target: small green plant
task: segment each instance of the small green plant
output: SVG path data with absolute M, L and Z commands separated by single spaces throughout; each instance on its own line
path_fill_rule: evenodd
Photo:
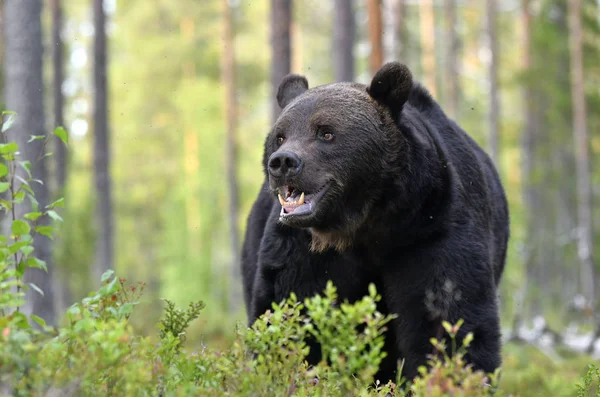
M 590 364 L 586 373 L 582 378 L 582 382 L 576 385 L 576 397 L 581 397 L 600 396 L 600 367 L 594 364 Z
M 203 301 L 191 302 L 186 310 L 177 309 L 172 301 L 163 298 L 167 305 L 165 309 L 164 316 L 158 325 L 161 339 L 165 339 L 168 333 L 175 337 L 179 337 L 182 343 L 185 341 L 185 331 L 191 322 L 199 317 L 201 311 L 206 307 Z

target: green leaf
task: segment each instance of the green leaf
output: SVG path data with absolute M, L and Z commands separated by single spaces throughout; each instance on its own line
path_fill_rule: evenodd
M 58 137 L 65 145 L 68 145 L 68 135 L 66 131 L 63 127 L 59 126 L 54 129 L 54 135 Z
M 31 135 L 30 138 L 27 143 L 29 143 L 37 140 L 41 140 L 45 139 L 46 136 L 44 135 Z
M 37 268 L 42 269 L 47 272 L 47 267 L 46 262 L 37 258 L 33 257 L 29 257 L 26 262 L 26 266 L 30 268 Z
M 32 320 L 34 321 L 43 328 L 47 328 L 47 324 L 46 324 L 45 320 L 40 317 L 36 315 L 32 314 L 31 317 Z
M 80 308 L 75 303 L 74 305 L 70 307 L 67 311 L 68 314 L 72 316 L 77 315 L 79 315 L 81 312 Z
M 48 212 L 47 210 L 47 215 L 52 219 L 59 222 L 63 222 L 63 218 L 55 211 L 53 210 L 49 210 Z
M 48 237 L 51 239 L 53 239 L 53 234 L 54 228 L 51 226 L 36 226 L 34 229 L 36 232 L 40 234 Z
M 29 220 L 34 221 L 40 217 L 44 214 L 41 212 L 32 212 L 24 215 L 25 218 Z
M 64 207 L 64 198 L 60 198 L 47 206 L 46 208 L 51 209 L 51 208 L 60 207 Z
M 23 247 L 22 246 L 21 251 L 24 255 L 24 256 L 28 256 L 34 251 L 34 247 L 30 245 L 27 245 Z
M 23 184 L 19 187 L 21 188 L 28 192 L 31 195 L 35 195 L 35 193 L 28 184 Z
M 30 227 L 28 223 L 22 220 L 16 219 L 18 220 L 13 221 L 11 228 L 11 230 L 13 234 L 18 236 L 23 235 L 29 233 L 30 229 Z
M 6 192 L 10 187 L 10 183 L 8 182 L 0 182 L 0 193 Z
M 35 284 L 33 283 L 29 283 L 30 286 L 41 295 L 44 296 L 44 292 Z
M 4 163 L 0 163 L 0 177 L 8 176 L 9 170 L 6 164 Z
M 26 269 L 26 265 L 24 261 L 20 261 L 17 265 L 16 267 L 17 277 L 21 278 L 24 274 Z
M 14 254 L 29 244 L 27 241 L 18 241 L 8 247 L 9 251 L 11 255 Z
M 114 273 L 114 270 L 110 269 L 103 273 L 101 277 L 101 282 L 103 283 L 107 281 Z
M 0 154 L 5 154 L 14 153 L 18 151 L 19 150 L 19 146 L 14 142 L 10 142 L 6 144 L 0 144 Z
M 28 174 L 29 178 L 33 177 L 32 176 L 31 171 L 31 162 L 29 161 L 19 161 L 18 163 L 25 169 Z
M 39 203 L 35 198 L 33 193 L 29 195 L 28 194 L 28 199 L 29 198 L 31 202 L 32 208 L 33 211 L 37 211 L 39 208 Z
M 14 122 L 16 118 L 16 113 L 3 112 L 2 116 L 6 115 L 10 116 L 5 120 L 3 121 L 2 126 L 2 133 L 6 132 L 12 125 Z
M 25 191 L 20 191 L 16 193 L 14 197 L 14 201 L 17 203 L 21 203 L 24 200 L 25 196 Z

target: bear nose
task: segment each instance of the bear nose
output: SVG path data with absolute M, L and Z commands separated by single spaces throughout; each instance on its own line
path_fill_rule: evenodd
M 301 170 L 302 166 L 302 162 L 300 158 L 294 153 L 290 152 L 277 152 L 272 154 L 269 160 L 268 165 L 269 171 L 271 175 L 277 177 L 281 177 L 285 176 L 288 177 L 297 175 Z

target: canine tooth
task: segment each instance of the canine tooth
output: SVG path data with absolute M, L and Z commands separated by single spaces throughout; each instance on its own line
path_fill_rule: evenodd
M 304 192 L 302 192 L 300 197 L 297 203 L 299 204 L 297 205 L 303 205 L 304 203 Z
M 282 196 L 280 195 L 282 194 L 278 194 L 278 198 L 281 205 L 284 206 L 285 204 L 285 202 Z

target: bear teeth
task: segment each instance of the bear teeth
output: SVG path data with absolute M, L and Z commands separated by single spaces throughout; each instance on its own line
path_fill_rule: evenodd
M 281 205 L 282 206 L 299 206 L 304 204 L 304 201 L 305 197 L 304 192 L 302 192 L 299 199 L 296 201 L 289 202 L 284 200 L 281 194 L 278 194 L 278 198 Z

